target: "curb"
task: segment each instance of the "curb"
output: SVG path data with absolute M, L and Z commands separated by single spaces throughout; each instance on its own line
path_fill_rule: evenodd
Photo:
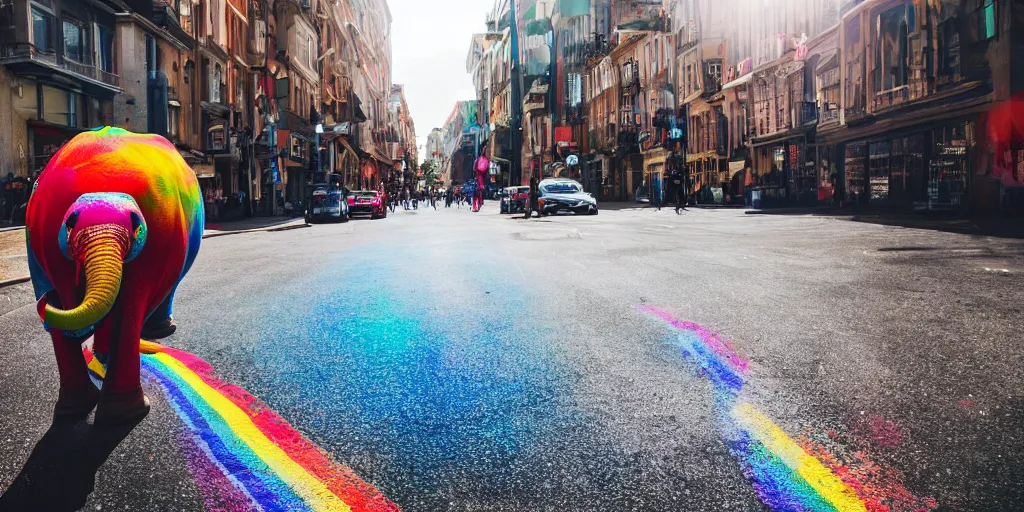
M 2 233 L 17 230 L 23 230 L 25 226 L 10 226 L 8 227 L 0 228 L 0 233 Z
M 16 278 L 5 280 L 0 281 L 0 288 L 4 288 L 15 285 L 27 282 L 31 280 L 31 276 L 23 276 Z
M 277 227 L 261 228 L 257 228 L 245 230 L 229 231 L 223 231 L 211 233 L 205 233 L 202 238 L 205 239 L 241 234 L 265 232 L 280 232 L 311 227 L 313 225 L 306 223 L 308 224 L 300 224 Z
M 203 239 L 233 235 L 238 234 L 264 232 L 271 232 L 286 231 L 310 227 L 310 224 L 300 224 L 295 225 L 271 228 L 259 228 L 246 230 L 223 232 L 204 234 Z M 31 276 L 24 276 L 5 280 L 0 280 L 0 289 L 27 282 L 31 280 Z

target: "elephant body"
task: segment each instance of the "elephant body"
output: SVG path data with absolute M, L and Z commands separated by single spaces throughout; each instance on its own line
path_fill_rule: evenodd
M 138 345 L 143 325 L 150 316 L 170 318 L 173 293 L 197 255 L 204 227 L 203 204 L 196 176 L 172 144 L 160 135 L 132 133 L 122 129 L 108 127 L 78 134 L 55 154 L 38 179 L 28 206 L 26 231 L 30 268 L 41 317 L 52 338 L 62 382 L 56 415 L 80 415 L 82 410 L 99 400 L 98 421 L 110 396 L 109 418 L 149 411 L 140 387 Z M 94 351 L 101 357 L 109 355 L 109 367 L 101 398 L 85 372 L 80 342 L 89 335 L 94 334 Z

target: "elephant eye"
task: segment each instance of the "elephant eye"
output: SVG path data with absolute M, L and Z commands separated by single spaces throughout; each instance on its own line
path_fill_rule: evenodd
M 75 225 L 79 216 L 79 212 L 74 212 L 68 216 L 68 218 L 65 223 L 68 231 L 70 231 Z

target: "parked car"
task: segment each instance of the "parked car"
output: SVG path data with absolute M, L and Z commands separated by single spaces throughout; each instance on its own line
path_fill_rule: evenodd
M 541 215 L 548 215 L 555 214 L 561 211 L 570 211 L 576 214 L 598 215 L 598 201 L 589 193 L 583 191 L 583 187 L 575 180 L 564 178 L 556 178 L 542 180 L 539 185 L 539 194 L 538 205 Z
M 387 209 L 382 196 L 378 191 L 364 190 L 352 192 L 348 197 L 348 202 L 351 216 L 360 215 L 369 215 L 372 219 L 383 218 L 387 217 Z
M 529 195 L 529 186 L 516 186 L 503 188 L 500 194 L 500 213 L 505 214 L 511 214 L 524 212 Z
M 335 220 L 346 223 L 349 219 L 349 204 L 346 198 L 344 189 L 331 188 L 326 184 L 316 186 L 311 196 L 310 205 L 306 212 L 306 221 L 311 222 L 321 220 Z
M 650 203 L 650 196 L 648 188 L 645 184 L 636 189 L 635 196 L 635 201 L 638 203 Z

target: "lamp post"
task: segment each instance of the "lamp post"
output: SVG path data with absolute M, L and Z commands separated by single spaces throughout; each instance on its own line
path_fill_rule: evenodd
M 324 128 L 322 123 L 318 123 L 315 127 L 315 142 L 317 158 L 317 170 L 318 178 L 322 171 L 322 162 L 320 146 L 320 137 L 324 132 Z

